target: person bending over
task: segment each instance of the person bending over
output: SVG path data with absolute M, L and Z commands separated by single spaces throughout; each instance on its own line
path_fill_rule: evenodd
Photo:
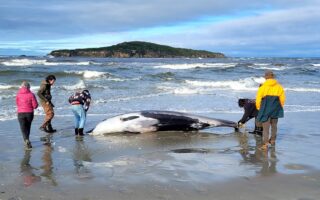
M 82 136 L 84 135 L 83 132 L 86 120 L 86 114 L 89 108 L 91 100 L 91 96 L 88 90 L 82 90 L 84 91 L 80 91 L 76 92 L 69 97 L 69 103 L 72 105 L 71 108 L 75 118 L 75 135 L 78 136 Z
M 244 109 L 244 113 L 242 117 L 238 122 L 238 126 L 240 127 L 251 119 L 254 118 L 255 118 L 255 126 L 254 131 L 248 133 L 255 134 L 262 136 L 262 125 L 261 123 L 257 121 L 258 110 L 256 109 L 255 100 L 256 99 L 239 99 L 238 102 L 239 107 L 243 108 Z

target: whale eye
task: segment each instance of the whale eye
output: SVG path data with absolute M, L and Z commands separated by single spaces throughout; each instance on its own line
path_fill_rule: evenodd
M 129 116 L 131 117 L 121 118 L 119 119 L 122 121 L 127 121 L 132 120 L 140 117 L 138 116 Z

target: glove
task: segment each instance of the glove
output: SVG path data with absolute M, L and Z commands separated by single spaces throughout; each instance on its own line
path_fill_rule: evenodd
M 245 126 L 246 125 L 240 122 L 238 122 L 238 128 L 244 128 Z

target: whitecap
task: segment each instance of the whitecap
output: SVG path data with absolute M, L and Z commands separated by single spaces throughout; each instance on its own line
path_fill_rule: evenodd
M 270 64 L 256 64 L 248 66 L 250 68 L 263 70 L 267 70 L 282 71 L 288 69 L 288 67 L 282 66 L 274 66 Z
M 318 64 L 311 64 L 316 67 L 320 67 L 320 64 L 316 63 Z
M 83 71 L 64 71 L 65 73 L 72 74 L 83 75 L 83 77 L 87 79 L 96 78 L 103 77 L 107 75 L 111 75 L 110 74 L 106 72 L 92 71 L 87 70 Z
M 14 59 L 7 61 L 2 62 L 0 63 L 6 66 L 22 66 L 39 65 L 44 65 L 46 62 L 46 60 L 29 59 L 25 59 L 27 58 L 23 59 Z
M 61 86 L 63 89 L 68 90 L 73 90 L 82 89 L 86 88 L 85 82 L 82 80 L 80 80 L 77 84 L 73 85 L 69 85 Z
M 250 77 L 252 78 L 241 79 L 237 81 L 228 80 L 224 81 L 198 81 L 186 80 L 186 83 L 192 86 L 199 87 L 205 87 L 219 89 L 225 90 L 226 89 L 230 89 L 238 91 L 241 90 L 252 91 L 256 91 L 261 80 L 260 79 L 255 77 Z
M 312 92 L 319 93 L 320 91 L 320 89 L 318 88 L 285 88 L 286 91 L 302 92 Z
M 320 106 L 308 105 L 285 105 L 284 107 L 284 111 L 287 112 L 319 112 L 320 110 Z
M 0 90 L 6 90 L 13 89 L 17 89 L 20 87 L 17 85 L 2 85 L 1 83 L 0 88 Z
M 194 63 L 190 64 L 174 64 L 162 65 L 156 66 L 153 68 L 158 68 L 175 69 L 177 70 L 184 69 L 203 68 L 228 68 L 235 67 L 236 65 L 236 63 Z

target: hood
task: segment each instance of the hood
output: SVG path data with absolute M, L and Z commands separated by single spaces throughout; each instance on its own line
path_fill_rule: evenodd
M 269 86 L 273 86 L 277 84 L 277 81 L 274 79 L 267 79 L 264 84 Z
M 19 89 L 18 94 L 26 94 L 31 92 L 30 89 L 26 88 L 27 87 L 23 87 Z
M 42 80 L 41 84 L 49 84 L 46 80 Z

